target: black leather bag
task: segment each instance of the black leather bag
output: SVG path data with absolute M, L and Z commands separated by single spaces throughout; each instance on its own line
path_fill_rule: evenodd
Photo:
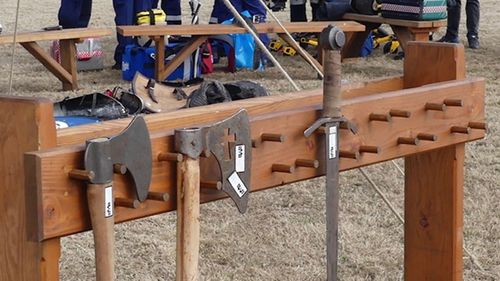
M 323 1 L 318 8 L 317 17 L 319 21 L 333 21 L 342 19 L 344 14 L 352 11 L 351 6 L 351 0 L 331 0 L 329 1 Z

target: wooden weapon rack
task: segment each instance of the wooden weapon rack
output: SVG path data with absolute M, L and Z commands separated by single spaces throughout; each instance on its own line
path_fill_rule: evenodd
M 464 49 L 462 45 L 410 42 L 407 47 L 403 76 L 344 85 L 342 114 L 359 128 L 356 136 L 348 130 L 341 130 L 341 171 L 348 170 L 398 158 L 405 158 L 405 191 L 404 262 L 405 280 L 462 280 L 463 185 L 464 143 L 485 137 L 484 108 L 485 83 L 483 79 L 465 77 Z M 91 229 L 85 195 L 85 183 L 69 178 L 68 173 L 74 169 L 82 169 L 85 140 L 97 137 L 111 136 L 119 132 L 129 123 L 130 119 L 117 120 L 59 130 L 55 129 L 52 103 L 44 99 L 0 97 L 0 122 L 2 157 L 0 163 L 1 182 L 0 191 L 0 251 L 2 258 L 0 265 L 0 281 L 59 281 L 60 238 Z M 322 89 L 281 96 L 271 96 L 145 116 L 151 136 L 153 159 L 153 173 L 150 191 L 168 195 L 168 201 L 148 200 L 137 208 L 116 207 L 115 223 L 127 221 L 176 210 L 176 157 L 158 160 L 160 154 L 174 153 L 173 129 L 213 123 L 231 115 L 241 108 L 245 108 L 250 116 L 251 134 L 253 141 L 251 191 L 258 191 L 324 175 L 323 145 L 320 131 L 307 139 L 302 132 L 321 115 Z M 127 176 L 114 175 L 115 198 L 127 199 L 132 197 Z M 200 199 L 202 203 L 225 198 L 224 194 L 214 189 L 202 189 Z M 201 181 L 212 181 L 210 157 L 201 160 Z M 305 165 L 311 161 L 319 160 L 319 167 Z

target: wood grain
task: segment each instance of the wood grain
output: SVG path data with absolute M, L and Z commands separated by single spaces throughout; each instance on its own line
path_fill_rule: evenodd
M 191 25 L 163 26 L 158 25 L 142 26 L 117 26 L 117 32 L 125 36 L 152 36 L 175 35 L 210 35 L 235 34 L 248 33 L 243 27 L 237 25 L 215 24 L 200 24 L 195 27 Z M 326 27 L 331 24 L 335 25 L 340 28 L 345 32 L 357 32 L 365 30 L 364 26 L 358 23 L 350 21 L 338 21 L 334 22 L 308 22 L 282 23 L 290 33 L 297 32 L 320 32 Z M 283 31 L 281 27 L 276 23 L 262 23 L 254 25 L 258 33 L 282 33 Z
M 55 76 L 62 82 L 66 84 L 72 83 L 73 79 L 72 74 L 69 72 L 54 59 L 42 48 L 35 42 L 28 42 L 20 44 L 46 68 Z
M 71 80 L 68 82 L 63 80 L 63 90 L 77 90 L 78 87 L 77 82 L 77 71 L 76 58 L 77 54 L 76 49 L 76 42 L 72 39 L 67 39 L 63 40 L 60 40 L 60 45 L 61 65 L 71 76 Z
M 32 172 L 24 176 L 25 166 L 23 153 L 27 151 L 42 149 L 55 146 L 56 142 L 55 126 L 52 114 L 52 102 L 45 99 L 31 99 L 15 97 L 0 96 L 0 129 L 1 133 L 0 140 L 1 153 L 0 168 L 2 175 L 0 179 L 0 252 L 1 259 L 0 268 L 0 281 L 39 281 L 43 269 L 47 276 L 53 275 L 58 268 L 42 266 L 43 257 L 58 259 L 58 255 L 48 255 L 44 253 L 46 242 L 41 243 L 29 239 L 28 231 L 32 218 L 36 219 L 41 211 L 36 189 L 32 191 L 31 187 L 36 187 L 37 176 Z M 57 249 L 60 244 L 48 248 Z
M 29 42 L 48 41 L 56 40 L 75 39 L 93 38 L 96 37 L 111 36 L 114 31 L 110 28 L 75 28 L 71 29 L 60 30 L 50 31 L 45 31 L 23 32 L 18 33 L 16 37 L 16 42 L 19 43 Z M 4 35 L 0 35 L 0 44 L 4 44 L 13 43 L 14 37 L 12 34 L 6 34 Z
M 380 154 L 363 153 L 359 159 L 342 159 L 340 165 L 341 170 L 346 170 L 423 152 L 454 144 L 470 141 L 484 137 L 484 130 L 475 130 L 469 135 L 449 133 L 452 125 L 465 125 L 472 121 L 481 123 L 484 119 L 484 81 L 480 79 L 466 79 L 466 80 L 441 83 L 423 87 L 365 96 L 344 100 L 342 110 L 344 116 L 357 124 L 360 132 L 355 136 L 341 129 L 341 150 L 358 151 L 361 145 L 374 145 L 380 148 Z M 304 129 L 314 122 L 320 114 L 321 99 L 316 99 L 316 104 L 306 106 L 300 103 L 294 103 L 294 108 L 290 105 L 284 110 L 277 110 L 272 98 L 267 105 L 260 104 L 258 109 L 251 114 L 251 135 L 254 140 L 267 131 L 279 132 L 287 137 L 285 143 L 263 142 L 257 149 L 253 149 L 253 158 L 260 161 L 252 163 L 252 191 L 260 190 L 314 177 L 324 175 L 324 164 L 322 158 L 318 153 L 323 145 L 321 134 L 307 139 L 303 135 Z M 44 239 L 76 233 L 89 228 L 87 211 L 83 193 L 84 189 L 80 182 L 68 178 L 67 171 L 82 167 L 83 145 L 63 147 L 33 154 L 40 160 L 42 170 L 38 173 L 41 177 L 44 228 L 40 235 Z M 194 116 L 188 120 L 176 122 L 180 115 L 155 125 L 162 128 L 163 133 L 158 132 L 152 135 L 153 155 L 173 151 L 173 129 L 177 127 L 209 123 Z M 154 161 L 153 166 L 153 176 L 150 188 L 155 192 L 175 193 L 175 163 Z M 127 209 L 117 210 L 116 221 L 120 222 L 176 209 L 174 195 L 169 202 L 148 201 L 136 210 Z M 411 112 L 411 118 L 397 118 L 390 124 L 383 122 L 369 122 L 369 114 L 375 102 L 379 112 L 388 112 L 395 107 Z M 271 167 L 273 163 L 293 165 L 296 159 L 320 159 L 319 169 L 296 169 L 293 174 L 273 173 Z M 447 98 L 464 100 L 464 107 L 442 112 L 427 112 L 424 108 L 426 102 L 442 101 Z M 420 142 L 418 146 L 397 145 L 397 137 L 414 137 L 422 131 L 436 135 L 438 140 L 434 142 Z M 131 198 L 126 178 L 119 175 L 114 175 L 114 185 L 117 196 L 123 198 Z M 202 192 L 201 201 L 205 202 L 225 197 L 223 193 L 214 192 L 206 193 Z M 201 159 L 202 172 L 205 166 L 209 164 L 210 159 Z M 216 180 L 202 173 L 202 181 Z M 208 107 L 198 113 L 203 112 L 203 117 L 208 117 L 204 110 L 216 111 Z M 293 101 L 295 96 L 287 96 L 288 101 Z M 99 130 L 100 125 L 95 125 L 94 130 Z M 243 102 L 240 106 L 245 107 Z
M 463 184 L 464 144 L 458 144 L 405 158 L 405 280 L 409 281 L 426 280 L 439 280 L 460 281 L 463 277 L 462 245 L 463 241 Z

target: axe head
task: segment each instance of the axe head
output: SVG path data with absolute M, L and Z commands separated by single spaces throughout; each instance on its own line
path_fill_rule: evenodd
M 149 133 L 145 120 L 142 116 L 136 116 L 125 130 L 118 135 L 110 139 L 110 147 L 112 164 L 120 164 L 125 165 L 133 180 L 137 199 L 142 202 L 146 200 L 148 194 L 152 173 L 152 151 Z
M 98 184 L 106 184 L 112 181 L 114 164 L 121 164 L 125 166 L 130 174 L 134 182 L 134 187 L 138 200 L 142 202 L 147 198 L 152 172 L 152 152 L 149 134 L 145 121 L 142 116 L 136 116 L 125 130 L 118 135 L 111 138 L 100 138 L 87 141 L 87 146 L 85 154 L 85 170 L 94 172 L 95 176 L 91 182 Z

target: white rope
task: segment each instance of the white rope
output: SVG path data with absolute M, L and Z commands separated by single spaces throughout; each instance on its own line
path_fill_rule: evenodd
M 16 14 L 15 19 L 14 32 L 12 46 L 12 50 L 11 55 L 12 55 L 10 68 L 9 77 L 9 86 L 8 95 L 11 95 L 12 90 L 13 78 L 13 72 L 15 59 L 16 51 L 16 45 L 17 35 L 18 23 L 20 7 L 20 0 L 17 0 Z
M 227 8 L 231 11 L 233 15 L 244 27 L 252 36 L 259 47 L 263 52 L 265 52 L 269 59 L 273 62 L 292 85 L 296 91 L 300 91 L 300 88 L 298 86 L 285 70 L 281 65 L 273 56 L 267 48 L 263 43 L 257 34 L 245 21 L 229 0 L 223 0 L 223 1 Z
M 293 37 L 284 26 L 281 22 L 267 6 L 264 2 L 263 0 L 259 0 L 259 1 L 264 8 L 265 8 L 267 12 L 275 21 L 281 28 L 285 33 L 289 39 L 295 42 L 295 40 Z M 311 57 L 306 55 L 306 52 L 298 43 L 291 47 L 298 48 L 297 51 L 305 53 L 304 58 L 315 70 L 321 78 L 325 78 L 322 70 L 318 68 L 316 64 L 312 61 Z

